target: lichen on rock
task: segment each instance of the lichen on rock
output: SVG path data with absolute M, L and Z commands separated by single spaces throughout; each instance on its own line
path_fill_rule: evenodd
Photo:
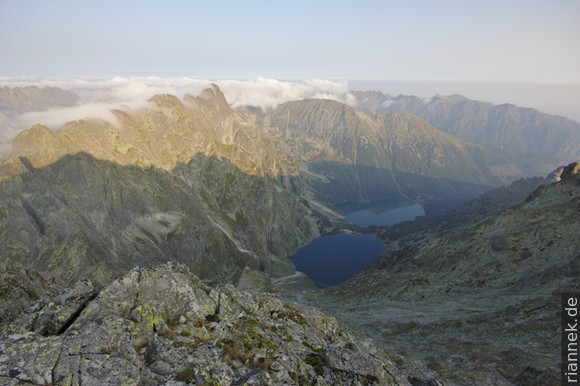
M 0 381 L 8 385 L 23 382 L 41 385 L 106 384 L 149 385 L 166 384 L 291 385 L 314 384 L 322 385 L 361 384 L 408 384 L 407 379 L 381 349 L 368 342 L 358 342 L 355 333 L 336 320 L 313 308 L 287 304 L 270 294 L 241 291 L 230 285 L 214 288 L 207 287 L 184 266 L 172 263 L 155 268 L 136 268 L 104 289 L 96 296 L 82 296 L 92 293 L 90 282 L 82 282 L 57 296 L 31 307 L 4 329 L 0 339 Z M 89 299 L 84 303 L 79 301 L 75 308 L 71 299 Z M 63 319 L 63 324 L 53 324 Z

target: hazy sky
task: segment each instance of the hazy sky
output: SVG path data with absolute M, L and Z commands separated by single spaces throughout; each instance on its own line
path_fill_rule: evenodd
M 580 83 L 580 0 L 490 0 L 482 1 L 450 0 L 304 1 L 188 1 L 106 0 L 92 1 L 0 0 L 0 77 L 29 76 L 44 77 L 59 76 L 182 76 L 218 79 L 246 79 L 260 77 L 283 79 L 357 79 L 495 81 Z

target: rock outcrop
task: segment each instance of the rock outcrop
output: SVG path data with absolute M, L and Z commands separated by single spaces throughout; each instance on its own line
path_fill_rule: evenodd
M 19 264 L 0 264 L 0 311 L 0 324 L 10 320 L 30 305 L 46 297 L 62 290 L 66 286 L 60 280 L 47 274 L 42 274 Z
M 409 385 L 409 381 L 380 348 L 332 318 L 305 306 L 285 304 L 272 295 L 239 291 L 230 285 L 216 288 L 207 287 L 184 266 L 170 264 L 151 269 L 135 269 L 97 294 L 89 281 L 82 281 L 60 294 L 28 309 L 9 325 L 4 326 L 0 338 L 0 383 L 7 385 L 25 384 L 44 385 L 104 384 L 145 385 L 173 384 L 290 385 L 316 384 L 321 385 Z

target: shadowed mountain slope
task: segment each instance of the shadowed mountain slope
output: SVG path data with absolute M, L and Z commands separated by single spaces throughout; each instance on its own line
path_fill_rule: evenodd
M 418 356 L 446 384 L 524 384 L 551 385 L 559 382 L 558 366 L 560 355 L 560 336 L 559 331 L 560 293 L 579 291 L 580 242 L 578 238 L 580 231 L 580 167 L 575 163 L 559 170 L 558 177 L 551 184 L 538 187 L 520 203 L 488 216 L 482 216 L 471 221 L 460 220 L 440 233 L 440 229 L 409 236 L 403 248 L 389 252 L 370 268 L 357 275 L 354 279 L 328 291 L 320 302 L 321 307 L 337 313 L 374 336 L 397 347 L 398 352 L 405 356 Z
M 81 153 L 74 156 L 67 156 L 49 166 L 32 170 L 0 183 L 0 255 L 4 262 L 19 262 L 41 271 L 49 271 L 70 282 L 85 277 L 96 278 L 98 283 L 106 283 L 136 265 L 153 265 L 168 261 L 181 261 L 206 280 L 229 277 L 247 265 L 277 275 L 293 272 L 293 268 L 286 256 L 317 234 L 317 227 L 310 210 L 271 178 L 245 175 L 227 161 L 200 156 L 176 168 L 175 173 L 149 167 L 123 166 L 96 159 L 87 154 Z

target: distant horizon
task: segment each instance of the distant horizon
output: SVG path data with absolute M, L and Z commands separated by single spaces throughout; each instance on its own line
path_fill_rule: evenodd
M 401 95 L 413 95 L 423 98 L 430 98 L 437 95 L 447 95 L 458 94 L 473 100 L 491 103 L 495 105 L 511 104 L 526 108 L 534 108 L 543 113 L 562 116 L 580 123 L 580 83 L 550 82 L 514 82 L 458 81 L 442 81 L 438 80 L 426 81 L 395 81 L 352 81 L 354 85 L 367 89 L 373 85 L 378 86 L 378 91 L 385 92 L 390 89 L 389 94 L 393 96 Z
M 558 115 L 580 122 L 580 83 L 551 82 L 539 81 L 534 82 L 514 81 L 481 81 L 449 80 L 341 79 L 277 79 L 265 77 L 249 78 L 206 78 L 187 76 L 160 76 L 156 75 L 140 76 L 127 76 L 119 75 L 107 77 L 91 76 L 66 76 L 60 77 L 24 76 L 14 77 L 0 75 L 0 87 L 5 86 L 12 87 L 30 85 L 59 87 L 76 93 L 86 102 L 90 101 L 79 91 L 83 86 L 83 82 L 87 85 L 114 82 L 121 84 L 134 82 L 133 88 L 146 88 L 140 82 L 147 80 L 155 85 L 147 87 L 165 92 L 165 82 L 171 83 L 175 94 L 179 96 L 179 89 L 188 83 L 196 83 L 196 89 L 193 93 L 200 92 L 211 83 L 250 85 L 255 88 L 262 83 L 270 83 L 262 86 L 269 88 L 266 92 L 275 95 L 275 87 L 283 88 L 287 85 L 311 85 L 325 82 L 327 87 L 322 86 L 323 92 L 345 92 L 346 90 L 379 91 L 392 96 L 405 95 L 412 95 L 422 98 L 429 98 L 439 95 L 449 95 L 458 94 L 470 99 L 499 105 L 507 103 L 527 108 L 533 108 L 547 114 Z M 227 100 L 235 105 L 235 100 Z M 299 95 L 296 99 L 302 99 Z

